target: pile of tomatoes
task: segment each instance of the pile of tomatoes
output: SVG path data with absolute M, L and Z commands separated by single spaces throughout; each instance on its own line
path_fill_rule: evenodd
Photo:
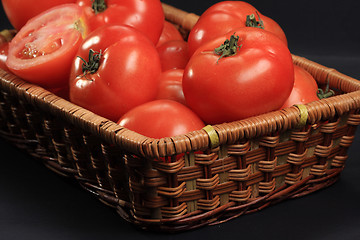
M 318 99 L 316 94 L 318 89 L 316 82 L 306 71 L 293 65 L 291 53 L 288 48 L 285 33 L 275 21 L 263 15 L 250 4 L 242 1 L 225 1 L 214 4 L 203 13 L 191 31 L 186 41 L 175 26 L 165 20 L 160 0 L 61 0 L 43 1 L 40 6 L 36 1 L 2 0 L 5 11 L 11 23 L 18 32 L 9 43 L 3 41 L 0 47 L 0 66 L 25 80 L 43 87 L 70 100 L 74 103 L 146 136 L 157 138 L 174 136 L 203 128 L 207 124 L 216 124 L 238 120 L 287 107 L 294 104 L 310 102 Z

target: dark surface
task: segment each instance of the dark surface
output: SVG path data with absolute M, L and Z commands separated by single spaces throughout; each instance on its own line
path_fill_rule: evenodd
M 345 169 L 339 181 L 330 187 L 302 198 L 286 201 L 253 214 L 247 215 L 217 226 L 207 227 L 175 235 L 161 234 L 141 231 L 128 224 L 112 209 L 106 206 L 72 182 L 56 175 L 39 163 L 0 138 L 0 239 L 128 239 L 226 239 L 230 238 L 247 239 L 330 239 L 353 240 L 360 239 L 360 208 L 359 204 L 360 194 L 360 135 L 358 131 L 355 141 L 349 151 L 349 158 Z M 356 0 L 330 1 L 303 1 L 295 5 L 293 1 L 251 1 L 258 10 L 277 21 L 283 28 L 287 34 L 290 50 L 295 54 L 303 56 L 360 80 L 360 35 L 357 29 L 357 12 L 360 7 L 360 2 Z M 179 8 L 199 14 L 216 1 L 186 1 L 163 1 Z M 9 26 L 1 9 L 1 29 Z

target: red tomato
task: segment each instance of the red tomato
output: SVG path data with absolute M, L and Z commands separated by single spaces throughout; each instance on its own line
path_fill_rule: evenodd
M 317 97 L 318 86 L 316 81 L 312 76 L 312 75 L 302 68 L 296 65 L 294 65 L 294 85 L 291 94 L 281 108 L 284 108 L 289 107 L 295 104 L 305 104 L 314 101 L 319 100 L 318 95 Z
M 0 44 L 0 68 L 4 70 L 8 71 L 8 69 L 5 63 L 6 63 L 7 58 L 8 54 L 8 48 L 9 44 L 7 42 Z
M 182 88 L 183 69 L 171 69 L 161 73 L 160 76 L 160 80 L 158 92 L 156 99 L 166 99 L 176 101 L 182 104 L 186 105 L 185 100 L 185 99 Z
M 30 19 L 36 16 L 44 11 L 56 6 L 63 4 L 70 3 L 75 3 L 77 0 L 43 0 L 39 1 L 33 0 L 2 0 L 3 7 L 6 14 L 10 22 L 15 29 L 20 30 L 26 23 Z
M 82 9 L 75 4 L 64 4 L 48 10 L 33 18 L 18 32 L 9 45 L 9 49 L 8 58 L 6 62 L 7 67 L 16 75 L 28 81 L 47 88 L 55 88 L 62 87 L 68 84 L 68 80 L 72 61 L 87 31 L 82 16 Z
M 205 125 L 198 116 L 185 106 L 177 102 L 169 100 L 156 100 L 141 105 L 131 110 L 118 120 L 118 124 L 145 136 L 160 139 L 158 138 L 170 137 L 188 133 L 189 132 L 202 129 Z
M 234 121 L 278 109 L 281 107 L 290 94 L 293 86 L 294 76 L 292 57 L 286 45 L 277 37 L 271 33 L 261 29 L 255 28 L 241 28 L 236 30 L 237 40 L 229 35 L 214 40 L 200 47 L 191 58 L 184 72 L 183 83 L 183 89 L 187 105 L 207 123 L 212 124 Z M 229 57 L 222 56 L 226 51 L 229 51 Z M 217 48 L 217 53 L 213 50 Z
M 189 60 L 188 45 L 184 40 L 170 40 L 157 47 L 157 50 L 159 54 L 161 62 L 162 70 L 163 71 L 176 68 L 179 69 L 184 69 Z
M 192 55 L 199 46 L 207 42 L 230 32 L 234 34 L 234 29 L 247 26 L 247 21 L 248 17 L 252 16 L 255 23 L 255 25 L 262 23 L 264 29 L 273 33 L 279 37 L 287 44 L 287 40 L 285 34 L 279 25 L 273 20 L 263 15 L 254 7 L 248 3 L 241 1 L 223 1 L 213 5 L 204 12 L 190 32 L 188 40 L 190 56 Z M 253 24 L 250 20 L 248 25 Z
M 0 68 L 4 70 L 9 71 L 7 65 L 6 67 L 6 62 L 8 54 L 9 43 L 15 35 L 16 34 L 16 30 L 9 30 L 5 29 L 0 32 Z
M 84 8 L 85 13 L 89 21 L 90 31 L 92 31 L 106 24 L 127 25 L 134 27 L 144 33 L 155 44 L 157 43 L 162 31 L 164 23 L 164 14 L 160 0 L 133 0 L 129 1 L 119 0 L 78 0 L 77 3 Z
M 111 120 L 116 121 L 126 112 L 138 105 L 155 99 L 161 70 L 160 60 L 155 47 L 151 41 L 143 34 L 139 31 L 131 27 L 118 25 L 111 26 L 107 25 L 94 31 L 86 38 L 81 46 L 73 63 L 70 79 L 70 100 L 75 103 L 98 114 Z M 90 48 L 95 52 L 92 57 L 94 61 L 85 63 L 83 60 L 88 61 Z M 83 68 L 86 64 L 94 66 L 92 68 Z
M 183 40 L 183 38 L 181 34 L 175 26 L 171 23 L 167 21 L 164 21 L 164 26 L 158 42 L 156 46 L 158 47 L 162 44 L 168 41 L 173 40 Z

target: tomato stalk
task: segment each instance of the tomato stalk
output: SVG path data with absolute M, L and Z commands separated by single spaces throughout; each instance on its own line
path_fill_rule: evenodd
M 99 13 L 104 12 L 107 8 L 107 6 L 105 0 L 92 0 L 92 8 L 95 14 L 95 15 Z
M 255 14 L 247 15 L 246 22 L 247 23 L 245 23 L 247 27 L 252 27 L 264 29 L 264 25 L 262 20 L 261 20 L 260 16 L 256 10 L 256 15 L 257 13 L 258 20 L 256 20 L 256 18 Z
M 98 69 L 100 65 L 100 61 L 102 56 L 101 50 L 100 52 L 96 52 L 91 49 L 89 51 L 89 60 L 87 61 L 82 58 L 83 57 L 77 56 L 83 61 L 82 66 L 82 71 L 84 74 L 84 75 L 88 74 L 92 74 L 96 72 Z
M 240 46 L 238 45 L 239 37 L 240 36 L 231 35 L 230 39 L 226 39 L 224 43 L 221 46 L 214 49 L 214 53 L 221 56 L 217 59 L 217 64 L 219 60 L 224 57 L 228 57 L 236 55 L 237 51 L 241 48 L 241 44 Z
M 325 90 L 324 90 L 320 88 L 318 89 L 317 94 L 318 98 L 321 99 L 327 98 L 332 96 L 335 95 L 335 92 L 329 88 L 329 81 L 327 81 L 327 84 Z

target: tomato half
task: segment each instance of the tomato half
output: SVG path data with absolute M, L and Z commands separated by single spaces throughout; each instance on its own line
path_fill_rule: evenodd
M 294 80 L 294 74 L 292 57 L 288 48 L 278 37 L 267 31 L 255 28 L 238 28 L 233 36 L 228 35 L 211 41 L 199 48 L 190 59 L 188 64 L 184 71 L 183 84 L 183 89 L 187 105 L 207 123 L 211 124 L 227 122 L 238 120 L 270 111 L 279 109 L 288 97 L 292 89 Z M 227 57 L 224 55 L 227 51 L 229 53 Z
M 159 77 L 161 70 L 160 60 L 158 54 L 154 45 L 144 34 L 132 27 L 116 25 L 112 26 L 107 25 L 94 31 L 85 39 L 78 52 L 77 56 L 74 60 L 70 77 L 70 100 L 79 105 L 113 121 L 117 121 L 123 114 L 136 106 L 155 99 L 157 92 Z M 92 50 L 92 56 L 88 53 Z
M 241 27 L 254 26 L 252 27 L 262 28 L 275 34 L 287 44 L 287 40 L 285 34 L 279 25 L 275 21 L 268 17 L 263 15 L 253 6 L 247 2 L 239 1 L 223 1 L 213 5 L 204 12 L 190 32 L 188 39 L 190 56 L 192 55 L 198 47 L 207 42 L 230 32 L 234 34 L 234 29 L 237 29 Z
M 188 48 L 188 44 L 186 41 L 182 40 L 170 40 L 157 47 L 157 50 L 159 54 L 161 62 L 162 67 L 162 71 L 165 71 L 171 69 L 184 69 L 188 62 L 189 58 Z
M 296 104 L 305 104 L 314 101 L 319 100 L 318 95 L 317 97 L 318 86 L 316 81 L 311 74 L 302 68 L 296 65 L 294 65 L 294 85 L 290 95 L 286 101 L 281 108 L 289 107 Z
M 133 0 L 129 1 L 119 0 L 77 0 L 78 5 L 83 7 L 89 22 L 90 32 L 106 24 L 127 25 L 134 27 L 142 32 L 155 44 L 157 43 L 162 32 L 164 24 L 164 14 L 160 0 Z
M 182 88 L 183 69 L 171 69 L 161 73 L 159 77 L 160 79 L 158 93 L 156 99 L 166 99 L 176 101 L 182 104 L 186 105 L 184 94 Z
M 33 18 L 18 32 L 9 45 L 9 49 L 8 58 L 6 62 L 7 67 L 16 75 L 28 81 L 47 88 L 55 88 L 62 87 L 68 84 L 68 80 L 72 61 L 87 31 L 83 18 L 83 13 L 81 8 L 75 4 L 64 4 L 48 10 Z
M 199 117 L 187 107 L 177 102 L 169 100 L 156 100 L 141 105 L 131 110 L 118 120 L 118 124 L 145 136 L 158 139 L 161 138 L 175 136 L 202 129 L 205 125 Z
M 63 4 L 71 3 L 75 3 L 77 0 L 2 0 L 3 7 L 6 14 L 10 22 L 15 29 L 20 30 L 26 23 L 30 19 L 36 16 L 44 11 L 56 6 Z

